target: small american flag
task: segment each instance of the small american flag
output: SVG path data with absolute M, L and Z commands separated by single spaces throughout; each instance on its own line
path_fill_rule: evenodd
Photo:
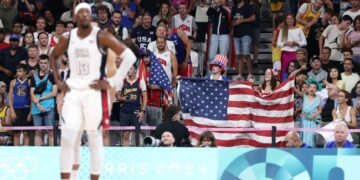
M 294 127 L 293 116 L 294 96 L 293 98 L 294 88 L 294 79 L 283 82 L 271 95 L 262 95 L 253 89 L 251 85 L 246 83 L 217 81 L 213 80 L 181 78 L 180 83 L 180 100 L 183 112 L 184 123 L 190 130 L 192 142 L 196 143 L 202 131 L 195 128 L 270 128 L 271 126 L 282 127 Z M 214 132 L 218 146 L 227 147 L 233 146 L 260 147 L 271 147 L 271 131 L 248 131 L 246 132 L 226 131 L 224 132 Z M 287 132 L 283 131 L 277 131 L 276 143 L 280 145 Z

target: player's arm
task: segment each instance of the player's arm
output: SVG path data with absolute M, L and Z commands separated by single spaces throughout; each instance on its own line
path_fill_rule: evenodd
M 15 79 L 11 81 L 9 87 L 9 92 L 8 97 L 10 113 L 11 119 L 14 120 L 16 119 L 16 116 L 15 111 L 13 107 L 13 89 L 15 85 L 16 80 Z
M 109 49 L 107 49 L 107 57 L 106 66 L 107 72 L 106 70 L 106 75 L 108 78 L 113 77 L 116 73 L 117 69 L 116 64 L 114 60 L 116 59 L 116 55 L 113 50 Z
M 106 31 L 101 31 L 99 35 L 99 42 L 101 46 L 106 47 L 107 47 L 112 50 L 115 54 L 115 56 L 119 56 L 121 59 L 121 64 L 117 71 L 121 73 L 116 73 L 116 77 L 114 78 L 121 80 L 125 78 L 129 70 L 135 62 L 136 61 L 136 57 L 132 51 L 122 43 L 121 42 L 117 40 L 117 38 L 110 33 Z M 115 64 L 114 65 L 116 69 L 115 61 L 115 58 L 110 59 L 112 60 L 111 64 Z M 110 86 L 114 87 L 113 85 Z
M 62 91 L 66 91 L 67 89 L 66 85 L 61 80 L 57 65 L 57 59 L 59 59 L 61 55 L 63 55 L 68 46 L 69 42 L 69 35 L 71 34 L 68 34 L 64 36 L 60 36 L 59 42 L 55 47 L 50 55 L 49 59 L 50 61 L 50 66 L 53 72 L 55 83 L 58 84 L 58 88 Z
M 172 79 L 170 80 L 173 85 L 175 85 L 177 74 L 178 76 L 178 65 L 176 57 L 172 52 L 170 55 L 172 66 Z
M 186 53 L 184 61 L 184 63 L 188 64 L 187 63 L 187 61 L 189 58 L 191 50 L 191 44 L 189 39 L 186 35 L 182 30 L 178 29 L 177 32 L 183 43 L 186 44 Z

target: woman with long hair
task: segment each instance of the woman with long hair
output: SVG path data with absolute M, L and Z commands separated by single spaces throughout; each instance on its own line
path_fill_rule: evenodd
M 214 134 L 210 131 L 205 131 L 201 133 L 197 144 L 197 147 L 217 147 L 216 142 L 216 140 Z
M 166 22 L 171 22 L 170 19 L 171 21 L 170 8 L 170 4 L 166 2 L 162 4 L 160 9 L 158 15 L 154 16 L 153 21 L 152 19 L 152 24 L 154 27 L 158 27 L 157 26 L 158 21 L 162 19 L 168 21 Z
M 333 121 L 344 121 L 349 128 L 356 128 L 357 126 L 357 122 L 355 113 L 355 109 L 352 107 L 352 103 L 351 94 L 348 92 L 344 90 L 340 90 L 338 93 L 337 100 L 338 104 L 339 104 L 337 108 L 332 110 Z
M 276 89 L 279 84 L 278 72 L 273 69 L 267 69 L 265 72 L 264 76 L 264 80 L 262 84 L 258 87 L 258 91 L 263 95 L 270 94 Z M 296 75 L 301 71 L 307 68 L 305 67 L 307 66 L 302 66 L 301 68 L 297 68 L 293 70 L 292 71 L 288 77 L 289 79 L 291 78 L 295 78 Z
M 291 73 L 300 68 L 301 67 L 299 63 L 297 62 L 299 61 L 291 61 L 288 66 L 286 71 L 284 75 L 284 79 L 287 79 Z
M 22 47 L 23 47 L 27 49 L 30 45 L 35 44 L 35 41 L 33 33 L 30 31 L 29 31 L 25 33 L 23 37 L 25 38 L 23 38 Z
M 278 84 L 277 82 L 276 73 L 273 69 L 267 69 L 265 72 L 264 80 L 262 84 L 260 85 L 258 89 L 261 94 L 271 94 L 276 88 Z
M 336 85 L 339 89 L 343 89 L 345 88 L 345 84 L 341 77 L 339 70 L 337 67 L 332 67 L 329 72 L 328 75 L 326 84 L 328 83 Z
M 283 27 L 280 32 L 279 36 L 277 40 L 277 46 L 282 49 L 281 50 L 281 72 L 280 76 L 281 80 L 284 80 L 283 76 L 287 69 L 288 65 L 290 62 L 295 60 L 296 58 L 296 52 L 299 48 L 307 45 L 307 42 L 304 33 L 301 28 L 296 27 L 296 21 L 293 15 L 289 14 L 286 17 L 285 23 Z

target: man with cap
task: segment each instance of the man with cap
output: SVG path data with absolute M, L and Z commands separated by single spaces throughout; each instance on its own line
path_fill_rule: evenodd
M 92 18 L 90 5 L 86 3 L 79 3 L 74 10 L 75 19 L 78 27 L 61 36 L 57 45 L 50 56 L 51 66 L 54 72 L 54 78 L 59 88 L 62 92 L 66 92 L 61 112 L 61 152 L 60 157 L 61 179 L 73 179 L 77 176 L 70 177 L 70 174 L 75 175 L 79 167 L 79 159 L 78 154 L 81 134 L 83 130 L 87 130 L 91 158 L 90 160 L 91 166 L 90 170 L 91 176 L 90 180 L 95 180 L 99 179 L 103 157 L 103 147 L 102 130 L 109 128 L 110 124 L 109 119 L 109 106 L 107 90 L 115 86 L 114 81 L 108 81 L 107 78 L 113 76 L 122 80 L 136 59 L 132 51 L 119 41 L 110 32 L 100 30 L 100 28 L 91 26 L 91 22 Z M 56 61 L 63 53 L 67 49 L 71 74 L 65 82 L 61 81 Z M 115 58 L 111 58 L 106 61 L 107 49 L 111 50 L 116 56 L 122 58 L 122 63 L 117 70 L 115 63 Z M 116 73 L 118 71 L 122 73 Z
M 308 73 L 308 77 L 310 78 L 310 77 L 315 79 L 319 82 L 324 82 L 322 81 L 327 80 L 328 73 L 324 70 L 321 67 L 321 61 L 319 57 L 315 56 L 311 59 L 310 64 L 311 62 L 311 69 Z
M 219 54 L 217 54 L 214 59 L 209 65 L 209 69 L 211 70 L 211 75 L 208 75 L 204 78 L 208 79 L 217 80 L 228 81 L 227 77 L 223 75 L 227 68 L 227 66 L 228 60 L 226 56 Z
M 19 47 L 19 43 L 20 39 L 19 35 L 15 34 L 11 34 L 9 38 L 10 42 L 10 47 L 8 47 L 0 51 L 0 79 L 6 83 L 7 84 L 9 84 L 11 79 L 13 79 L 13 77 L 16 73 L 16 68 L 19 63 L 24 60 L 27 59 L 27 50 L 21 47 Z

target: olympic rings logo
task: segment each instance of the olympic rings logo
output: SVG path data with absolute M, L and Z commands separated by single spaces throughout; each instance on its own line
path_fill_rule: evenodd
M 36 159 L 32 157 L 26 156 L 28 157 L 10 157 L 2 159 L 0 159 L 0 180 L 15 179 L 27 179 L 30 174 L 34 172 L 37 168 L 38 167 L 38 163 Z

